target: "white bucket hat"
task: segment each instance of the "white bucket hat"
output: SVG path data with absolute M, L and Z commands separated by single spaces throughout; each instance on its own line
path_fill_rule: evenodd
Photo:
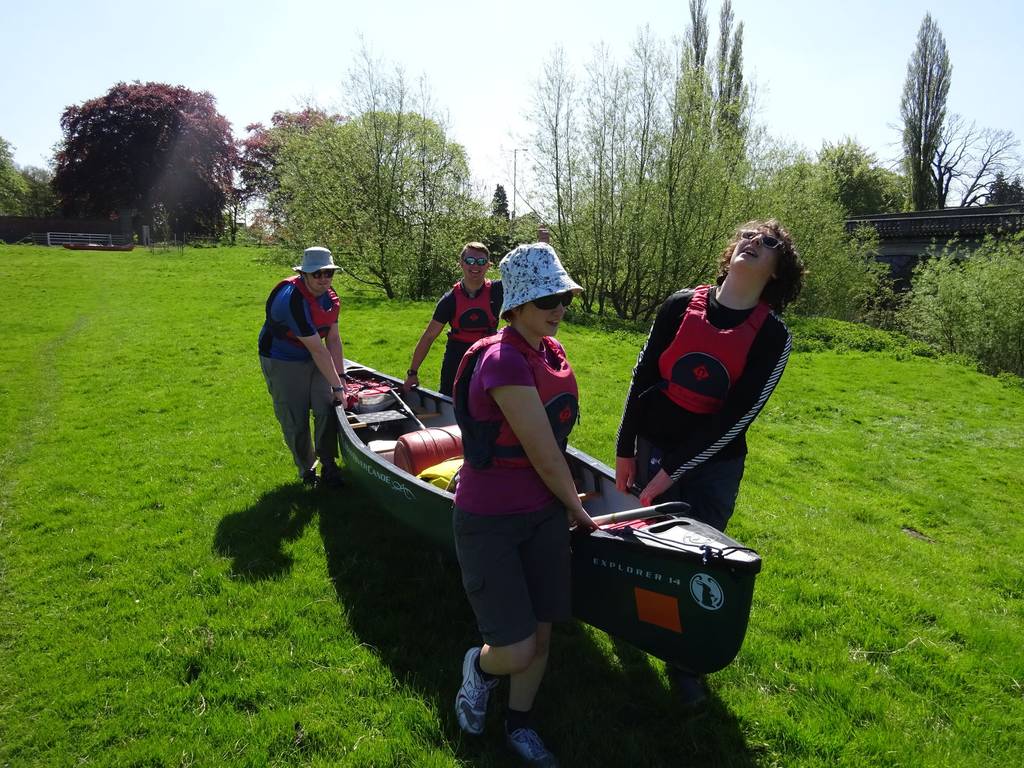
M 312 273 L 321 270 L 327 269 L 336 270 L 341 269 L 333 261 L 331 251 L 325 247 L 320 246 L 317 246 L 304 249 L 302 265 L 293 267 L 293 271 L 305 273 Z
M 509 252 L 499 263 L 503 288 L 503 302 L 501 313 L 523 305 L 537 298 L 571 291 L 577 295 L 582 292 L 582 287 L 571 278 L 562 265 L 554 249 L 547 243 L 537 242 L 532 244 L 524 244 Z

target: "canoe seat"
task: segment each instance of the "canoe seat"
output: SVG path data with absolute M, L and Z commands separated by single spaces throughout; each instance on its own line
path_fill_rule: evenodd
M 398 440 L 394 452 L 394 464 L 412 475 L 417 475 L 425 469 L 450 459 L 462 456 L 462 446 L 461 431 L 457 425 L 440 428 L 429 428 L 403 434 Z

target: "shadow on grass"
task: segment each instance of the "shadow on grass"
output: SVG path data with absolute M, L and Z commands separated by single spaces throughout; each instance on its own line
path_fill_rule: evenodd
M 475 622 L 463 592 L 455 557 L 412 533 L 355 490 L 347 490 L 339 512 L 319 515 L 329 573 L 352 628 L 362 641 L 373 647 L 398 681 L 437 710 L 456 756 L 474 766 L 517 766 L 504 747 L 502 725 L 508 688 L 504 681 L 494 694 L 484 735 L 476 737 L 463 736 L 454 717 L 453 704 L 461 679 L 461 662 L 466 648 L 480 643 Z M 539 694 L 535 711 L 539 731 L 563 765 L 726 766 L 749 768 L 756 764 L 735 717 L 715 695 L 712 676 L 710 701 L 695 715 L 684 712 L 661 674 L 660 663 L 622 642 L 605 649 L 598 644 L 608 640 L 574 621 L 556 627 L 547 677 Z
M 259 580 L 276 578 L 289 571 L 292 565 L 292 558 L 283 549 L 283 543 L 298 539 L 318 509 L 319 493 L 296 484 L 281 487 L 263 496 L 250 508 L 227 516 L 220 521 L 214 537 L 214 551 L 219 555 L 232 558 L 231 571 L 233 575 L 244 579 Z

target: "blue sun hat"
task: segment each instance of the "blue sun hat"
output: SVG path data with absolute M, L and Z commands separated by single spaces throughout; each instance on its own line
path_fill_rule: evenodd
M 304 273 L 311 273 L 326 269 L 335 270 L 341 269 L 333 262 L 332 253 L 328 248 L 320 246 L 314 246 L 304 250 L 302 264 L 293 267 L 293 271 Z
M 554 249 L 547 243 L 537 242 L 522 245 L 509 252 L 499 263 L 503 289 L 503 302 L 501 314 L 542 297 L 571 291 L 576 295 L 582 294 L 582 287 L 571 278 L 562 265 Z

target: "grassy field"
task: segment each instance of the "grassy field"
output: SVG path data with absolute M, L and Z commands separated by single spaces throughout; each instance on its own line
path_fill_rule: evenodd
M 462 737 L 452 713 L 462 654 L 477 634 L 453 564 L 354 492 L 304 492 L 297 486 L 256 361 L 255 342 L 266 293 L 287 271 L 265 251 L 238 249 L 90 254 L 43 248 L 0 246 L 0 298 L 6 330 L 0 362 L 0 743 L 0 766 L 510 766 L 500 735 L 502 687 L 484 737 Z M 1012 766 L 1024 752 L 1024 525 L 1024 389 L 951 362 L 920 356 L 911 344 L 842 324 L 808 321 L 795 324 L 799 351 L 751 434 L 747 474 L 730 532 L 763 556 L 746 643 L 732 666 L 710 677 L 711 706 L 695 717 L 676 707 L 660 663 L 579 624 L 559 627 L 537 711 L 542 733 L 565 766 Z M 623 394 L 643 334 L 568 324 L 560 335 L 579 374 L 583 415 L 573 443 L 609 463 Z M 432 307 L 343 289 L 341 331 L 349 357 L 390 372 L 402 372 Z M 437 382 L 440 343 L 420 373 L 424 383 Z

